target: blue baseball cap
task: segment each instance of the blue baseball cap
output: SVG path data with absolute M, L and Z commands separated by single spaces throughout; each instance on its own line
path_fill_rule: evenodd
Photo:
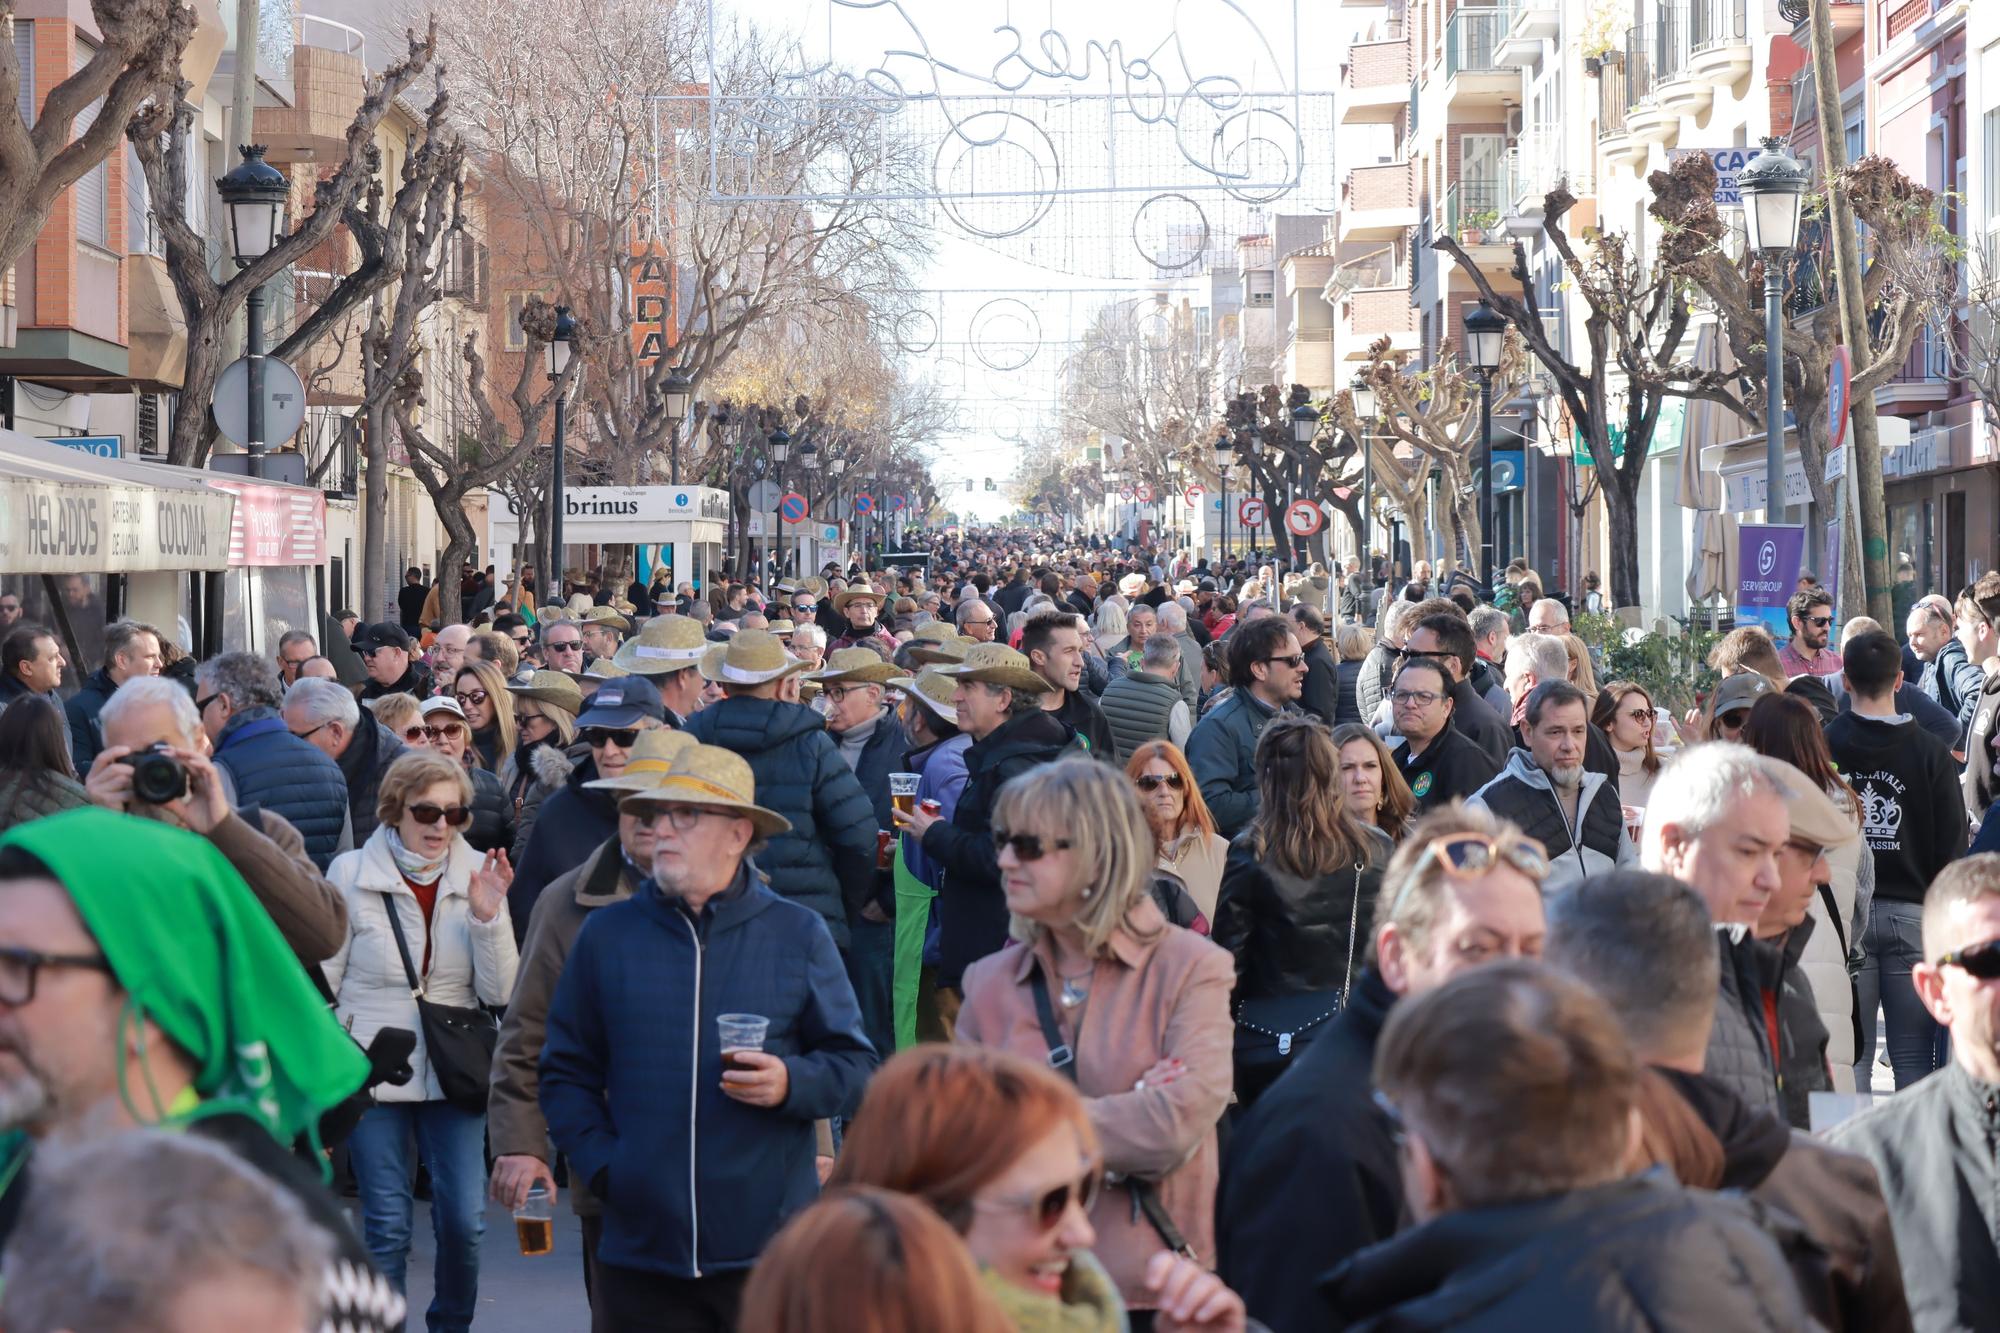
M 647 718 L 661 722 L 665 720 L 664 706 L 655 685 L 643 675 L 636 674 L 608 680 L 589 698 L 587 708 L 576 720 L 576 729 L 603 728 L 618 729 L 634 727 Z

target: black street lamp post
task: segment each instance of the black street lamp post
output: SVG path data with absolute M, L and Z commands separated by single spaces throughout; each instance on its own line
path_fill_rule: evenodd
M 1490 597 L 1493 584 L 1494 549 L 1493 472 L 1491 428 L 1492 379 L 1500 364 L 1506 329 L 1506 320 L 1482 302 L 1464 316 L 1463 325 L 1468 358 L 1481 377 L 1481 452 L 1480 519 L 1481 525 L 1480 578 Z
M 1764 265 L 1766 333 L 1766 516 L 1774 520 L 1784 511 L 1782 321 L 1784 267 L 1798 242 L 1804 193 L 1809 182 L 1809 171 L 1786 151 L 1782 138 L 1764 137 L 1761 150 L 1739 174 L 1739 187 L 1745 202 L 1744 211 L 1748 248 L 1761 256 Z
M 242 162 L 216 182 L 218 193 L 228 211 L 231 249 L 238 268 L 247 268 L 266 255 L 284 233 L 289 185 L 284 175 L 264 161 L 264 145 L 241 146 Z M 263 478 L 266 449 L 264 409 L 265 361 L 263 319 L 264 289 L 261 283 L 250 290 L 246 304 L 246 357 L 248 364 L 247 442 L 250 476 Z
M 560 380 L 569 363 L 573 350 L 575 327 L 568 307 L 558 305 L 555 309 L 555 323 L 551 339 L 545 349 L 545 365 L 551 384 L 557 384 L 554 405 L 549 568 L 550 597 L 558 603 L 563 599 L 565 486 L 566 440 L 566 396 L 560 385 Z

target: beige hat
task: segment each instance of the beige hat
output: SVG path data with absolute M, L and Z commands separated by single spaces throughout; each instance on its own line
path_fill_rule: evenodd
M 597 779 L 583 784 L 586 788 L 622 792 L 646 790 L 657 784 L 665 775 L 674 756 L 699 743 L 685 731 L 664 728 L 641 731 L 630 751 L 626 767 L 618 777 Z
M 961 680 L 972 680 L 1037 694 L 1049 692 L 1053 687 L 1032 670 L 1028 656 L 998 643 L 982 643 L 972 647 L 960 664 L 937 666 L 936 671 Z
M 669 614 L 651 619 L 637 636 L 621 645 L 612 660 L 625 671 L 647 675 L 671 674 L 698 663 L 708 646 L 703 627 L 691 617 Z
M 592 608 L 593 604 L 590 595 L 586 593 L 576 593 L 569 598 L 566 607 L 571 616 L 579 618 L 587 614 Z
M 1829 849 L 1843 847 L 1859 837 L 1860 827 L 1856 816 L 1843 810 L 1803 772 L 1789 763 L 1767 757 L 1767 766 L 1786 789 L 1786 801 L 1790 817 L 1790 837 Z
M 834 596 L 833 603 L 836 611 L 844 612 L 848 605 L 858 600 L 871 600 L 880 608 L 886 601 L 885 595 L 877 590 L 871 585 L 865 582 L 846 589 Z
M 751 820 L 760 836 L 769 837 L 792 830 L 791 822 L 774 811 L 755 804 L 755 779 L 748 762 L 734 752 L 715 746 L 693 744 L 674 755 L 665 773 L 651 786 L 621 799 L 620 810 L 641 815 L 666 803 L 701 806 L 735 813 Z
M 796 632 L 797 626 L 793 621 L 787 618 L 780 618 L 769 621 L 767 628 L 772 634 L 782 637 Z
M 592 658 L 580 674 L 582 678 L 599 681 L 605 681 L 632 674 L 624 668 L 616 665 L 612 658 Z
M 716 645 L 701 659 L 700 668 L 703 678 L 725 684 L 758 685 L 807 669 L 808 663 L 790 655 L 776 636 L 766 629 L 742 629 L 725 645 Z
M 613 606 L 593 606 L 581 615 L 582 624 L 593 624 L 606 625 L 628 634 L 632 628 L 632 623 Z
M 884 684 L 904 676 L 903 671 L 874 651 L 865 647 L 851 647 L 837 650 L 830 654 L 823 669 L 809 675 L 805 679 L 830 684 Z
M 934 666 L 923 669 L 915 678 L 900 677 L 888 683 L 893 687 L 900 689 L 909 697 L 943 720 L 956 726 L 958 721 L 954 700 L 957 686 L 956 680 L 940 668 Z
M 1147 585 L 1147 579 L 1144 574 L 1137 572 L 1132 572 L 1121 578 L 1118 583 L 1119 592 L 1128 598 L 1136 597 L 1145 592 Z
M 807 578 L 802 581 L 801 587 L 816 597 L 823 596 L 827 590 L 827 582 L 822 578 L 816 575 Z
M 509 685 L 508 691 L 519 698 L 533 699 L 546 705 L 564 710 L 574 716 L 582 711 L 582 696 L 578 685 L 565 673 L 546 669 L 535 671 L 527 685 Z
M 952 633 L 939 637 L 935 643 L 913 642 L 908 651 L 909 660 L 919 665 L 936 664 L 956 664 L 964 661 L 968 652 L 976 645 L 975 640 Z

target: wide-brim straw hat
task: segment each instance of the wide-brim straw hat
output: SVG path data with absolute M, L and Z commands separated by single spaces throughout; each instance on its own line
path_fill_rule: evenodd
M 585 625 L 595 624 L 607 626 L 615 629 L 622 633 L 629 633 L 632 629 L 632 622 L 612 606 L 593 606 L 582 614 L 581 623 Z
M 1037 694 L 1049 692 L 1053 687 L 1033 670 L 1026 655 L 999 643 L 982 643 L 971 648 L 962 662 L 952 665 L 942 665 L 935 669 L 959 680 L 972 680 Z
M 620 802 L 621 811 L 643 815 L 660 804 L 692 805 L 723 811 L 749 819 L 760 836 L 768 838 L 791 830 L 792 825 L 783 815 L 755 803 L 755 778 L 747 761 L 730 750 L 698 743 L 685 747 L 673 756 L 668 767 L 651 786 L 625 795 Z
M 805 679 L 826 684 L 885 684 L 904 676 L 904 671 L 867 647 L 851 647 L 833 651 L 822 670 L 807 675 Z
M 900 677 L 888 683 L 894 688 L 900 689 L 910 698 L 944 721 L 956 726 L 958 722 L 955 704 L 956 679 L 938 667 L 932 666 L 920 671 L 915 678 Z
M 836 611 L 844 612 L 849 605 L 858 600 L 870 600 L 880 607 L 886 603 L 886 596 L 871 585 L 863 583 L 859 585 L 845 589 L 834 596 L 833 603 Z
M 780 637 L 795 633 L 797 629 L 796 623 L 787 618 L 772 619 L 767 627 L 770 632 Z
M 644 790 L 656 785 L 666 774 L 674 757 L 699 742 L 683 730 L 656 728 L 641 732 L 630 751 L 627 766 L 618 777 L 595 779 L 582 785 L 590 789 L 629 792 Z
M 910 661 L 918 665 L 957 664 L 963 662 L 969 652 L 976 645 L 976 640 L 953 633 L 941 636 L 933 643 L 913 641 L 906 651 Z
M 776 636 L 766 629 L 739 630 L 726 645 L 717 645 L 721 651 L 710 648 L 700 662 L 700 672 L 705 679 L 724 684 L 753 685 L 762 684 L 807 669 L 809 664 L 790 655 Z
M 582 695 L 577 683 L 566 674 L 558 671 L 544 669 L 535 671 L 527 685 L 509 685 L 508 692 L 519 698 L 532 699 L 545 705 L 563 710 L 574 716 L 582 711 L 583 703 Z
M 617 665 L 613 659 L 599 657 L 591 659 L 579 675 L 584 679 L 606 681 L 634 674 Z
M 612 661 L 627 672 L 649 675 L 668 674 L 682 670 L 699 662 L 709 645 L 702 624 L 690 617 L 670 614 L 653 618 L 635 637 L 620 645 Z
M 828 586 L 826 580 L 817 575 L 802 580 L 801 587 L 816 597 L 824 596 Z

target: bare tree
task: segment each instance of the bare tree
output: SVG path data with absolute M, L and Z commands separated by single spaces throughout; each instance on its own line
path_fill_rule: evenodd
M 17 64 L 13 32 L 15 0 L 0 0 L 0 16 L 6 17 L 6 41 L 0 45 L 0 167 L 0 271 L 10 267 L 33 245 L 60 194 L 115 151 L 129 124 L 145 103 L 163 104 L 176 94 L 181 56 L 196 27 L 196 11 L 186 0 L 92 0 L 90 7 L 101 41 L 81 67 L 50 89 L 31 118 L 24 119 L 19 109 L 23 75 Z M 72 135 L 78 117 L 92 117 L 81 133 Z

